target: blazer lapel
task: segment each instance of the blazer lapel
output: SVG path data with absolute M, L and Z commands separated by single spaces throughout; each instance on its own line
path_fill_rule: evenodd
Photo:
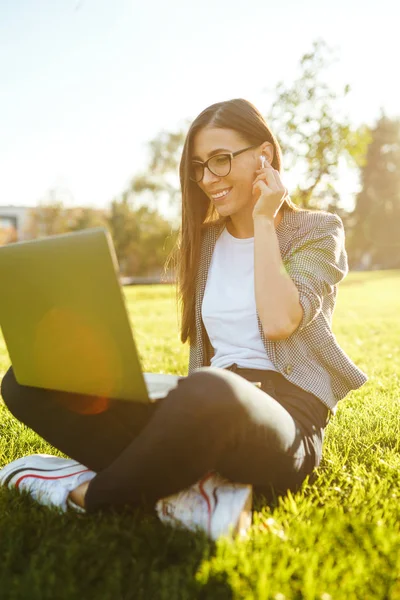
M 208 365 L 210 361 L 210 353 L 212 350 L 202 319 L 201 311 L 209 269 L 216 242 L 226 223 L 218 223 L 208 227 L 205 231 L 201 247 L 201 254 L 200 263 L 197 275 L 196 286 L 195 316 L 196 320 L 196 335 L 198 351 L 201 356 L 198 357 L 201 365 Z

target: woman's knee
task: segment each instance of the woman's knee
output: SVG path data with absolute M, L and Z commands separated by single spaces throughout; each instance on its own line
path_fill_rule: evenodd
M 181 381 L 182 401 L 200 416 L 217 418 L 218 416 L 222 418 L 237 417 L 245 413 L 246 409 L 242 401 L 242 396 L 240 390 L 241 381 L 239 377 L 228 371 L 224 371 L 220 369 L 207 368 L 203 368 L 198 370 Z

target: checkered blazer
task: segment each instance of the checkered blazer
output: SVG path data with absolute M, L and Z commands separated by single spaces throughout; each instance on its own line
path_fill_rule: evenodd
M 334 413 L 338 401 L 345 397 L 350 390 L 359 388 L 368 378 L 349 358 L 339 346 L 331 330 L 332 315 L 337 295 L 337 285 L 348 272 L 347 257 L 344 244 L 344 231 L 341 219 L 336 215 L 324 212 L 298 211 L 285 206 L 283 217 L 276 230 L 283 262 L 287 271 L 298 290 L 303 312 L 302 321 L 294 333 L 286 340 L 272 341 L 265 338 L 260 319 L 257 315 L 260 334 L 267 354 L 279 372 L 291 382 L 318 397 Z M 189 374 L 197 368 L 210 365 L 210 360 L 214 352 L 202 321 L 201 310 L 209 267 L 216 242 L 225 225 L 218 222 L 205 226 L 202 238 L 201 257 L 196 281 L 195 308 L 196 335 L 190 346 Z

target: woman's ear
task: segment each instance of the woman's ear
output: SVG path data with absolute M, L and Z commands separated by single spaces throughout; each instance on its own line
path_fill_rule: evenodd
M 267 160 L 271 165 L 274 157 L 274 150 L 273 145 L 269 142 L 264 142 L 261 147 L 262 155 L 266 157 Z

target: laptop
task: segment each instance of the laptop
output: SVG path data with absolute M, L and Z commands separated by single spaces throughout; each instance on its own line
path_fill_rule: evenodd
M 87 395 L 148 403 L 164 396 L 175 387 L 181 376 L 143 373 L 118 276 L 118 263 L 110 234 L 103 228 L 94 228 L 77 232 L 6 245 L 0 248 L 0 325 L 18 383 L 29 386 Z

